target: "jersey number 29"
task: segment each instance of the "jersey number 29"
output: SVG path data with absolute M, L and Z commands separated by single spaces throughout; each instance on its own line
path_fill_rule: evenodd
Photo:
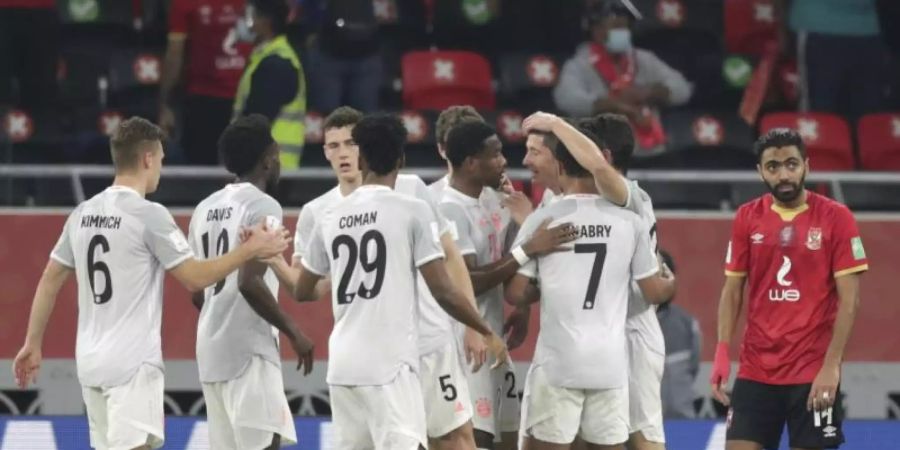
M 365 299 L 375 298 L 380 292 L 384 281 L 386 262 L 386 244 L 383 236 L 379 231 L 370 230 L 362 235 L 359 244 L 349 235 L 339 235 L 332 241 L 332 256 L 334 260 L 338 259 L 342 247 L 346 247 L 348 253 L 347 264 L 344 269 L 337 288 L 337 304 L 351 304 L 357 295 Z M 349 285 L 358 261 L 362 269 L 368 274 L 374 272 L 375 279 L 369 289 L 363 282 L 356 288 L 351 291 Z M 375 255 L 370 255 L 370 242 L 375 244 Z

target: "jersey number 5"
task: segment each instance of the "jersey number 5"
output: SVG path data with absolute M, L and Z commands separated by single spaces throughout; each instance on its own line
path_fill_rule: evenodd
M 348 252 L 347 264 L 340 279 L 337 289 L 337 301 L 338 305 L 352 303 L 356 295 L 366 299 L 373 299 L 380 293 L 384 279 L 386 263 L 386 244 L 383 236 L 379 231 L 370 230 L 363 234 L 358 245 L 354 239 L 348 235 L 338 235 L 332 243 L 332 258 L 338 260 L 341 247 L 346 247 Z M 351 278 L 356 269 L 357 260 L 367 274 L 375 272 L 375 279 L 370 289 L 363 282 L 352 292 L 348 290 Z M 370 255 L 370 242 L 375 244 L 375 255 Z
M 108 265 L 101 261 L 95 260 L 95 249 L 99 246 L 102 254 L 104 254 L 110 251 L 109 243 L 105 236 L 101 235 L 95 235 L 90 239 L 87 252 L 88 279 L 93 295 L 93 302 L 98 305 L 107 303 L 112 297 L 111 275 Z M 104 280 L 104 290 L 98 294 L 96 287 L 95 277 L 96 272 L 100 272 L 103 276 Z
M 217 256 L 220 256 L 229 252 L 229 236 L 226 229 L 222 229 L 216 241 L 216 246 Z M 210 256 L 210 251 L 209 232 L 201 234 L 201 238 L 204 255 L 207 260 Z M 224 286 L 226 279 L 223 279 L 216 283 L 214 289 L 213 296 L 219 294 Z
M 594 308 L 595 302 L 600 280 L 602 274 L 607 252 L 607 244 L 603 243 L 595 244 L 576 244 L 574 247 L 574 253 L 595 253 L 594 261 L 587 288 L 586 296 L 583 305 L 583 309 L 588 310 Z

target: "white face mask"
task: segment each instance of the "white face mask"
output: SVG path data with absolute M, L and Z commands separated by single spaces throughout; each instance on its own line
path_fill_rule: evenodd
M 249 4 L 246 8 L 244 17 L 238 20 L 235 26 L 235 29 L 238 40 L 251 43 L 255 42 L 256 38 L 256 33 L 252 30 L 253 24 L 253 7 Z
M 625 28 L 615 28 L 608 31 L 607 39 L 605 45 L 607 50 L 612 53 L 624 53 L 631 50 L 632 46 L 631 39 L 631 33 L 629 29 Z

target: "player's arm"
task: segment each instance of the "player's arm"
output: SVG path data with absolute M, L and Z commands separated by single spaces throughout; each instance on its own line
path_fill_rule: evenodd
M 669 274 L 663 273 L 657 273 L 647 277 L 636 280 L 645 300 L 649 303 L 654 304 L 661 304 L 671 299 L 674 295 L 676 288 L 675 278 Z
M 14 374 L 17 385 L 21 388 L 25 388 L 31 382 L 35 382 L 39 372 L 41 360 L 41 349 L 44 336 L 50 316 L 54 310 L 58 294 L 64 284 L 74 270 L 52 259 L 47 264 L 38 283 L 34 296 L 24 345 L 14 360 Z
M 294 323 L 280 307 L 265 282 L 263 278 L 268 266 L 260 261 L 249 261 L 243 265 L 239 271 L 238 280 L 239 291 L 253 311 L 271 325 L 287 336 L 293 349 L 299 358 L 298 369 L 305 366 L 305 374 L 309 374 L 314 366 L 312 357 L 313 347 L 312 341 L 298 329 Z
M 184 67 L 188 11 L 185 2 L 181 0 L 177 0 L 172 3 L 169 18 L 169 30 L 166 51 L 164 57 L 160 83 L 159 106 L 159 114 L 158 123 L 168 134 L 173 131 L 175 124 L 175 117 L 171 106 L 172 94 L 179 83 Z
M 534 280 L 520 273 L 516 273 L 507 284 L 505 294 L 506 301 L 511 305 L 519 307 L 526 306 L 539 301 L 540 296 L 540 292 Z
M 205 296 L 203 290 L 199 290 L 191 294 L 191 301 L 192 303 L 198 311 L 201 311 L 203 306 L 205 302 Z
M 297 262 L 297 277 L 292 284 L 293 288 L 291 292 L 293 298 L 300 302 L 314 301 L 323 297 L 317 288 L 319 281 L 328 276 L 331 261 L 325 245 L 320 227 L 316 226 L 309 234 L 310 239 L 307 253 Z
M 629 192 L 627 182 L 607 160 L 598 146 L 588 137 L 562 118 L 548 113 L 538 112 L 528 117 L 523 123 L 525 131 L 533 129 L 552 133 L 560 140 L 582 167 L 590 171 L 595 181 L 596 186 L 606 199 L 618 205 L 625 205 L 627 201 Z

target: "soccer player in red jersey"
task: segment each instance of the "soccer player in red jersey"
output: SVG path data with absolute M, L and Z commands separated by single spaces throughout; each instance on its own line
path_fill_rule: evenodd
M 726 450 L 777 449 L 785 422 L 788 427 L 790 447 L 794 449 L 837 448 L 844 440 L 841 429 L 842 405 L 838 400 L 841 362 L 859 303 L 859 275 L 868 268 L 866 256 L 854 217 L 845 205 L 804 189 L 804 180 L 810 165 L 799 133 L 788 129 L 774 129 L 763 136 L 754 144 L 759 161 L 757 170 L 771 192 L 741 206 L 736 214 L 726 257 L 726 276 L 718 311 L 718 340 L 711 380 L 713 396 L 729 408 Z M 748 287 L 749 304 L 746 328 L 740 354 L 740 366 L 730 400 L 725 392 L 730 366 L 728 347 L 741 311 L 745 283 Z

